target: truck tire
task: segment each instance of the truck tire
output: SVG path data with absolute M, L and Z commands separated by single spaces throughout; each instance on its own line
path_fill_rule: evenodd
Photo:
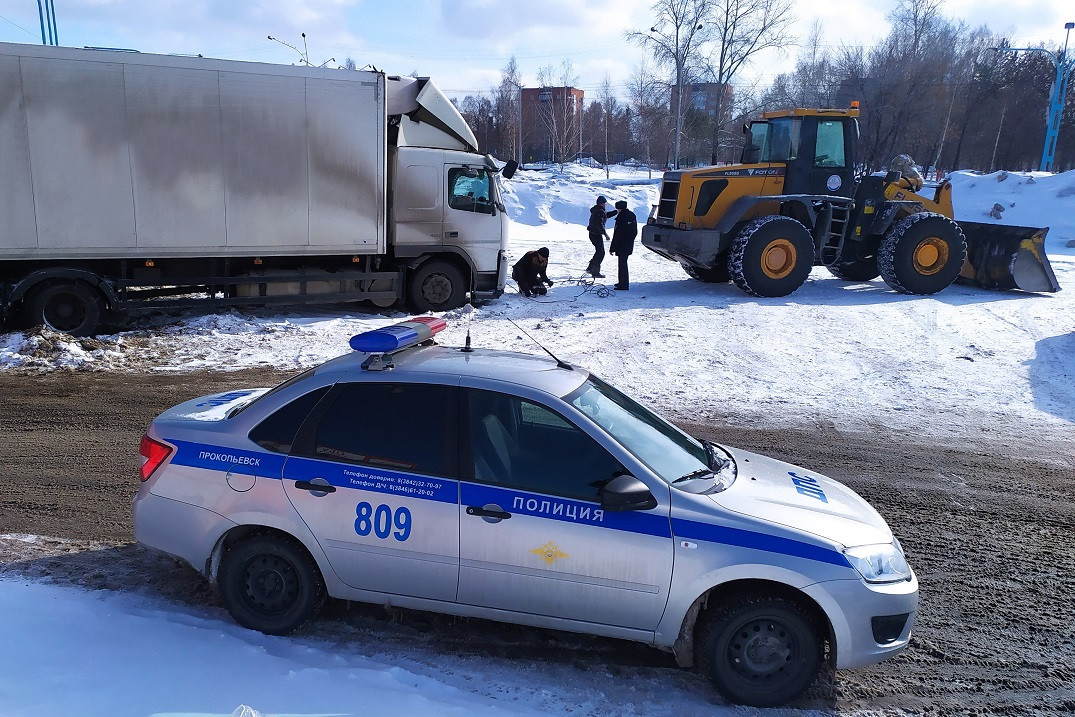
M 728 264 L 731 277 L 739 288 L 752 296 L 767 297 L 780 297 L 788 295 L 800 287 L 807 279 L 813 265 L 814 251 L 813 240 L 806 226 L 792 218 L 778 215 L 772 215 L 755 219 L 742 228 L 733 241 L 729 251 Z
M 838 262 L 827 267 L 830 272 L 839 279 L 857 282 L 867 282 L 877 278 L 880 274 L 876 258 L 872 258 Z
M 719 604 L 705 615 L 699 629 L 697 645 L 697 664 L 709 677 L 718 691 L 731 702 L 757 707 L 772 707 L 782 705 L 801 696 L 814 681 L 822 664 L 823 646 L 817 627 L 810 615 L 798 605 L 783 598 L 759 596 L 741 596 Z
M 462 271 L 451 262 L 436 259 L 425 262 L 412 273 L 408 282 L 408 303 L 415 312 L 445 311 L 460 307 L 465 303 L 467 283 Z
M 926 295 L 935 293 L 951 285 L 958 276 L 967 255 L 966 239 L 957 223 L 944 215 L 930 212 L 919 212 L 905 218 L 896 224 L 885 234 L 878 251 L 878 265 L 882 278 L 895 291 L 907 294 Z
M 680 263 L 684 270 L 691 278 L 707 283 L 726 283 L 732 280 L 725 257 L 718 257 L 718 262 L 716 266 L 709 268 L 701 268 L 685 263 Z
M 291 633 L 316 614 L 325 599 L 325 586 L 318 567 L 305 548 L 290 540 L 270 535 L 256 535 L 228 548 L 222 559 L 217 579 L 223 604 L 241 626 L 268 634 L 281 635 Z
M 30 326 L 43 325 L 53 330 L 76 337 L 91 336 L 98 328 L 105 309 L 104 298 L 97 289 L 83 281 L 66 281 L 49 284 L 33 290 L 25 302 L 25 321 Z

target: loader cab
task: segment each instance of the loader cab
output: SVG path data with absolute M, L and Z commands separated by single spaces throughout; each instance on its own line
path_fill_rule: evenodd
M 765 113 L 762 121 L 752 122 L 749 129 L 751 137 L 750 148 L 758 147 L 758 162 L 785 165 L 785 176 L 782 194 L 832 195 L 850 197 L 854 194 L 854 165 L 858 136 L 858 109 L 842 110 L 810 110 L 796 109 Z

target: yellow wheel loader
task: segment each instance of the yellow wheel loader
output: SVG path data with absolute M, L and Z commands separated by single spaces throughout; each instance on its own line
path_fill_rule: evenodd
M 951 182 L 943 181 L 930 197 L 922 195 L 922 180 L 907 157 L 897 158 L 887 175 L 856 177 L 859 110 L 801 109 L 768 112 L 744 130 L 751 134 L 740 165 L 665 172 L 660 197 L 642 231 L 642 245 L 667 258 L 679 262 L 691 277 L 708 282 L 732 282 L 753 296 L 778 297 L 790 294 L 805 282 L 813 265 L 824 265 L 837 277 L 852 281 L 869 281 L 880 275 L 894 291 L 911 294 L 932 294 L 959 280 L 992 289 L 1020 289 L 1033 292 L 1060 290 L 1043 248 L 1047 229 L 953 221 Z

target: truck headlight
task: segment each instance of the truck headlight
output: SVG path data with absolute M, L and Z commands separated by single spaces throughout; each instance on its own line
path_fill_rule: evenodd
M 911 579 L 911 570 L 905 558 L 901 547 L 895 538 L 892 543 L 887 544 L 859 546 L 845 549 L 844 554 L 850 563 L 868 583 L 890 583 Z

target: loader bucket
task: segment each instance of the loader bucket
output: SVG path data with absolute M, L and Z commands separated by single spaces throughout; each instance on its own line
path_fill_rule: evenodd
M 1049 228 L 1035 228 L 968 222 L 958 222 L 967 240 L 968 251 L 967 260 L 958 279 L 960 283 L 976 285 L 988 289 L 1018 289 L 1030 292 L 1057 292 L 1060 288 L 1044 249 L 1044 240 Z

